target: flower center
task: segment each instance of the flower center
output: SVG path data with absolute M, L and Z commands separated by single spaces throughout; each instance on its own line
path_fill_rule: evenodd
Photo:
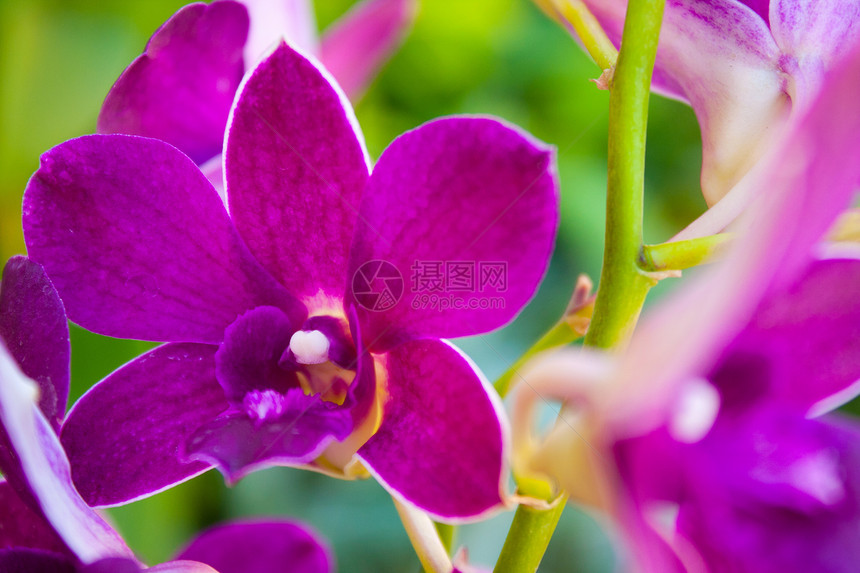
M 256 421 L 264 421 L 280 417 L 285 412 L 285 396 L 274 390 L 251 390 L 245 394 L 243 401 L 243 405 L 246 412 L 250 418 Z
M 318 330 L 298 330 L 292 336 L 290 342 L 289 347 L 298 363 L 308 365 L 326 363 L 329 359 L 329 352 L 331 344 L 327 336 Z

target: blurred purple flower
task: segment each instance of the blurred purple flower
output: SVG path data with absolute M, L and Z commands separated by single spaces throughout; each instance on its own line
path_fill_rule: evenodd
M 652 87 L 664 95 L 687 102 L 693 107 L 701 126 L 703 145 L 702 189 L 711 210 L 679 237 L 688 238 L 720 232 L 748 205 L 757 191 L 757 185 L 739 184 L 756 163 L 786 135 L 789 122 L 814 100 L 823 86 L 825 73 L 835 65 L 860 35 L 860 4 L 853 0 L 808 1 L 803 0 L 667 0 Z M 617 47 L 620 43 L 627 4 L 626 0 L 584 0 Z
M 51 423 L 62 418 L 69 389 L 68 365 L 69 347 L 66 319 L 57 294 L 41 267 L 26 258 L 16 257 L 7 262 L 0 285 L 0 470 L 5 478 L 0 481 L 0 569 L 6 573 L 137 573 L 143 568 L 115 530 L 84 502 L 72 484 L 69 462 Z M 224 525 L 201 535 L 176 560 L 146 570 L 165 573 L 213 573 L 216 566 L 221 573 L 277 573 L 289 562 L 291 571 L 326 573 L 333 568 L 328 549 L 303 527 L 288 521 L 273 521 Z M 42 368 L 34 381 L 24 372 Z
M 860 47 L 856 47 L 825 80 L 816 100 L 809 105 L 755 179 L 763 194 L 746 217 L 734 251 L 721 263 L 663 304 L 640 326 L 625 356 L 617 362 L 578 353 L 556 356 L 524 376 L 535 391 L 585 407 L 584 426 L 558 424 L 545 444 L 539 447 L 519 438 L 529 471 L 550 474 L 577 496 L 584 485 L 598 484 L 590 497 L 614 513 L 632 541 L 633 556 L 644 571 L 777 572 L 853 572 L 860 557 L 860 422 L 826 413 L 860 393 L 860 252 L 857 244 L 815 246 L 823 234 L 856 193 L 860 164 L 845 159 L 860 153 L 860 110 L 855 93 L 860 70 Z M 587 470 L 572 464 L 589 458 L 593 463 Z M 517 430 L 527 432 L 528 425 L 517 423 Z
M 183 7 L 155 32 L 143 53 L 121 75 L 106 98 L 99 117 L 98 132 L 140 135 L 160 139 L 173 145 L 201 164 L 221 153 L 228 114 L 244 72 L 249 69 L 283 37 L 305 52 L 317 55 L 351 99 L 357 99 L 385 61 L 400 43 L 416 12 L 416 0 L 366 0 L 357 4 L 350 12 L 332 25 L 320 41 L 317 37 L 311 3 L 307 0 L 217 0 L 211 4 L 196 3 Z M 219 160 L 209 168 L 217 170 Z
M 98 384 L 75 405 L 61 433 L 79 490 L 92 505 L 118 504 L 157 492 L 217 465 L 229 481 L 268 465 L 297 465 L 348 478 L 373 474 L 393 493 L 440 518 L 454 520 L 482 515 L 502 504 L 507 477 L 507 429 L 497 397 L 470 361 L 442 338 L 488 332 L 510 321 L 534 294 L 548 263 L 558 222 L 557 191 L 552 151 L 519 131 L 491 118 L 465 117 L 435 120 L 395 139 L 372 171 L 352 109 L 324 71 L 283 43 L 246 77 L 230 117 L 224 156 L 230 215 L 198 168 L 174 148 L 157 140 L 121 135 L 95 135 L 72 140 L 47 152 L 26 190 L 24 224 L 29 253 L 49 270 L 73 321 L 104 335 L 170 342 L 126 365 Z M 508 274 L 500 308 L 424 308 L 404 300 L 379 313 L 363 308 L 348 289 L 358 270 L 382 260 L 405 276 L 417 261 L 505 261 Z

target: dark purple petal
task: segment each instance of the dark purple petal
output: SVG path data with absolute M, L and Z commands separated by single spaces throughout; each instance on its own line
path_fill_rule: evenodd
M 343 441 L 354 428 L 349 410 L 322 400 L 318 395 L 308 396 L 299 388 L 293 388 L 285 394 L 265 393 L 249 396 L 260 401 L 245 400 L 246 411 L 228 413 L 204 425 L 188 438 L 184 451 L 187 458 L 204 461 L 217 467 L 231 483 L 258 469 L 278 465 L 290 466 L 308 463 L 321 454 L 326 447 L 335 440 Z
M 236 404 L 241 404 L 248 392 L 254 390 L 274 390 L 284 395 L 288 389 L 298 387 L 299 383 L 294 371 L 289 371 L 279 367 L 279 361 L 282 354 L 289 345 L 291 336 L 296 329 L 290 325 L 289 319 L 278 309 L 273 307 L 259 307 L 240 316 L 225 332 L 224 340 L 215 356 L 216 374 L 219 382 L 224 389 L 227 399 Z
M 447 521 L 457 521 L 480 516 L 500 506 L 503 502 L 507 471 L 506 464 L 508 433 L 501 404 L 488 384 L 462 354 L 448 344 L 435 340 L 418 340 L 401 344 L 384 355 L 388 397 L 383 408 L 383 421 L 377 432 L 357 453 L 368 468 L 390 492 L 434 516 Z
M 78 573 L 139 573 L 142 571 L 137 562 L 128 559 L 115 557 L 103 559 L 88 565 L 82 568 Z
M 354 101 L 361 95 L 382 66 L 402 41 L 417 12 L 417 0 L 363 0 L 326 30 L 321 40 L 320 51 L 320 60 L 331 73 L 349 97 Z
M 196 162 L 201 163 L 221 152 L 228 114 L 244 71 L 242 51 L 248 34 L 249 23 L 247 11 L 242 4 L 228 0 L 221 0 L 210 5 L 197 3 L 186 6 L 173 15 L 151 38 L 144 53 L 126 69 L 109 92 L 99 116 L 98 129 L 99 133 L 119 133 L 145 136 L 163 140 L 182 150 Z
M 38 389 L 35 383 L 25 377 L 0 342 L 0 420 L 8 435 L 9 441 L 19 457 L 21 468 L 34 497 L 38 502 L 45 517 L 73 553 L 83 562 L 91 562 L 106 556 L 131 556 L 131 552 L 116 532 L 92 509 L 84 501 L 73 486 L 69 462 L 56 434 L 37 406 Z
M 45 266 L 65 304 L 70 318 L 90 330 L 111 336 L 162 341 L 220 343 L 226 327 L 242 312 L 267 303 L 282 308 L 300 322 L 306 311 L 256 263 L 237 235 L 219 197 L 197 167 L 176 149 L 160 141 L 124 135 L 94 135 L 71 140 L 44 154 L 41 166 L 28 184 L 24 204 L 25 237 L 31 257 Z
M 409 338 L 465 336 L 489 331 L 508 323 L 533 296 L 549 262 L 558 223 L 558 194 L 553 151 L 520 131 L 491 118 L 456 117 L 433 121 L 397 138 L 382 155 L 372 175 L 362 203 L 350 263 L 353 297 L 359 303 L 365 338 L 376 352 Z M 393 293 L 393 304 L 371 305 L 359 295 L 364 290 L 380 292 L 366 265 L 386 260 L 395 279 L 400 279 L 400 290 Z M 441 272 L 443 283 L 432 280 L 437 271 Z M 448 301 L 448 306 L 434 304 L 434 299 Z
M 296 523 L 284 521 L 260 521 L 256 522 L 239 522 L 214 527 L 204 532 L 193 540 L 188 547 L 179 553 L 178 558 L 195 560 L 210 565 L 220 573 L 280 573 L 287 570 L 296 573 L 327 573 L 333 570 L 334 560 L 330 550 L 320 537 L 306 527 Z
M 816 260 L 791 287 L 772 294 L 765 299 L 742 334 L 724 353 L 730 364 L 734 355 L 753 357 L 759 362 L 759 385 L 745 384 L 740 380 L 725 380 L 726 392 L 745 393 L 752 399 L 766 392 L 806 412 L 818 402 L 831 398 L 838 400 L 827 404 L 831 408 L 853 398 L 860 390 L 851 387 L 860 380 L 860 299 L 857 294 L 860 283 L 860 259 L 842 259 Z M 716 376 L 720 375 L 722 366 L 718 366 Z
M 37 382 L 40 390 L 39 406 L 56 431 L 65 413 L 70 381 L 70 346 L 68 325 L 63 305 L 55 289 L 41 266 L 25 257 L 12 257 L 5 266 L 0 284 L 0 337 L 25 375 Z
M 740 0 L 740 2 L 748 6 L 760 16 L 765 22 L 765 23 L 769 23 L 769 6 L 772 0 Z
M 0 548 L 22 548 L 39 549 L 56 553 L 72 555 L 64 543 L 46 519 L 40 510 L 36 511 L 30 506 L 24 503 L 10 485 L 4 481 L 0 481 Z
M 239 231 L 256 257 L 291 292 L 306 302 L 320 292 L 339 298 L 344 293 L 348 252 L 361 194 L 368 176 L 369 166 L 362 138 L 349 103 L 323 70 L 283 43 L 245 79 L 232 114 L 226 145 L 225 173 L 230 212 Z
M 77 573 L 76 563 L 72 559 L 50 552 L 26 549 L 16 549 L 8 550 L 0 549 L 0 569 L 5 573 Z
M 148 496 L 207 470 L 211 466 L 198 462 L 186 462 L 180 459 L 179 450 L 184 441 L 199 427 L 212 420 L 229 406 L 215 376 L 215 353 L 218 347 L 193 344 L 166 344 L 137 358 L 98 383 L 74 405 L 62 429 L 61 439 L 71 461 L 76 486 L 86 500 L 93 506 L 116 505 Z

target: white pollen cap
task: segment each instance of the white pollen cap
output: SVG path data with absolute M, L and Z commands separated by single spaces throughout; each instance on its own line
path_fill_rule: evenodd
M 669 431 L 673 438 L 684 443 L 694 443 L 699 441 L 707 435 L 716 420 L 721 404 L 720 396 L 718 390 L 706 380 L 701 378 L 697 378 L 689 381 L 682 390 L 668 426 Z
M 293 334 L 290 341 L 290 349 L 295 357 L 296 361 L 302 364 L 320 364 L 328 361 L 328 352 L 330 348 L 330 342 L 326 335 L 316 329 L 311 331 L 298 331 Z

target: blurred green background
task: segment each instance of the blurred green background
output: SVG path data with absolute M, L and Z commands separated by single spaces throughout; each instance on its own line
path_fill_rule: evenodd
M 525 128 L 539 138 L 557 146 L 563 194 L 561 231 L 551 269 L 537 297 L 513 325 L 490 335 L 455 341 L 494 379 L 561 315 L 579 272 L 598 278 L 603 243 L 606 137 L 608 96 L 588 81 L 601 73 L 565 32 L 525 0 L 424 0 L 412 33 L 355 108 L 373 158 L 397 135 L 439 115 L 466 113 L 495 114 Z M 37 169 L 40 154 L 66 139 L 93 132 L 101 101 L 120 72 L 141 52 L 150 34 L 184 3 L 178 0 L 0 0 L 0 260 L 24 252 L 20 219 L 21 197 L 28 178 Z M 151 564 L 167 559 L 199 529 L 227 518 L 262 515 L 290 515 L 307 521 L 331 540 L 342 572 L 418 572 L 418 564 L 387 494 L 374 481 L 342 482 L 300 470 L 276 468 L 253 474 L 229 490 L 218 473 L 214 471 L 152 498 L 109 511 L 132 547 Z M 701 154 L 698 127 L 688 107 L 660 98 L 652 98 L 646 191 L 646 240 L 656 242 L 667 239 L 704 209 L 698 182 Z M 620 567 L 599 520 L 573 507 L 566 512 L 542 567 L 541 572 L 609 572 Z M 73 327 L 73 399 L 121 364 L 153 346 L 147 343 L 107 339 Z M 458 543 L 468 545 L 472 563 L 494 564 L 512 516 L 510 511 L 484 523 L 460 528 Z M 348 0 L 319 0 L 316 7 L 319 26 L 323 28 L 353 4 Z

